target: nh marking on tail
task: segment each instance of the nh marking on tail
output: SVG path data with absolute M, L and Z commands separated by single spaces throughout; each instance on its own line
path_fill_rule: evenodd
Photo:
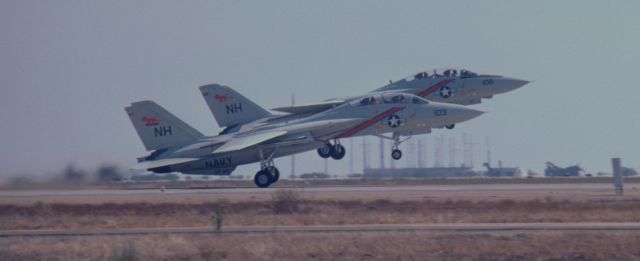
M 154 137 L 161 137 L 168 136 L 172 136 L 172 131 L 171 126 L 161 126 L 157 127 L 154 127 Z
M 238 112 L 242 112 L 243 111 L 242 107 L 242 103 L 236 103 L 234 104 L 226 105 L 226 113 L 229 114 L 233 114 Z

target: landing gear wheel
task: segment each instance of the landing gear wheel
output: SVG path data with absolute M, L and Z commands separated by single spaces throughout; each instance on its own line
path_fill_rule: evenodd
M 269 167 L 265 170 L 268 171 L 270 174 L 270 183 L 272 184 L 278 181 L 279 179 L 280 174 L 278 169 L 277 168 L 272 166 L 273 167 Z
M 455 126 L 455 124 L 451 124 L 450 125 L 446 125 L 444 126 L 448 129 L 453 129 Z
M 402 155 L 402 151 L 398 149 L 395 149 L 393 150 L 391 155 L 394 160 L 397 160 L 401 159 Z
M 333 147 L 331 155 L 330 155 L 333 159 L 338 160 L 343 159 L 346 153 L 346 151 L 345 149 L 342 145 L 338 144 L 337 144 L 333 146 Z
M 254 178 L 254 181 L 257 186 L 261 188 L 265 188 L 269 186 L 272 182 L 271 181 L 272 178 L 270 174 L 267 170 L 261 170 L 257 172 Z
M 319 156 L 323 158 L 327 158 L 331 156 L 333 153 L 334 148 L 332 145 L 328 144 L 327 143 L 324 147 L 317 149 L 317 152 Z

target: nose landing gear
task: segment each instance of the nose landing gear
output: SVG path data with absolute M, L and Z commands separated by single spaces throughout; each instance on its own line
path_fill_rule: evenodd
M 394 149 L 393 151 L 392 149 L 392 153 L 391 155 L 394 160 L 399 160 L 402 156 L 402 151 L 398 149 Z
M 392 137 L 390 137 L 382 135 L 374 135 L 381 138 L 386 139 L 393 140 L 394 143 L 392 149 L 391 155 L 394 160 L 398 160 L 402 158 L 402 152 L 399 148 L 399 145 L 404 142 L 411 138 L 411 136 L 409 136 L 405 139 L 401 140 L 400 138 L 400 134 L 394 132 Z
M 403 142 L 409 139 L 410 137 L 404 140 L 400 140 L 400 135 L 394 133 L 392 138 L 394 142 L 394 144 L 392 148 L 392 152 L 391 155 L 394 160 L 398 160 L 401 159 L 402 155 L 402 151 L 399 149 L 399 145 Z

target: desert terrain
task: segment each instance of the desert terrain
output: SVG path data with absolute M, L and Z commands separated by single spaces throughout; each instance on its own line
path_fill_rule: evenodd
M 525 183 L 462 184 L 458 182 L 437 184 L 366 184 L 362 185 L 316 184 L 301 186 L 292 185 L 266 189 L 245 187 L 187 188 L 110 188 L 11 190 L 0 190 L 0 256 L 10 260 L 44 259 L 61 260 L 110 259 L 117 260 L 199 259 L 256 260 L 288 259 L 351 260 L 430 259 L 461 260 L 510 260 L 517 259 L 572 260 L 632 259 L 640 257 L 640 192 L 638 183 L 627 183 L 625 196 L 615 196 L 611 184 L 586 182 L 545 184 Z

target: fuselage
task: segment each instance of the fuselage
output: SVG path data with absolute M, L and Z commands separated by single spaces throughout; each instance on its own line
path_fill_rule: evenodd
M 377 93 L 406 93 L 415 95 L 426 99 L 430 101 L 463 105 L 470 105 L 482 103 L 482 99 L 487 99 L 491 98 L 495 95 L 511 91 L 519 88 L 529 83 L 529 81 L 497 75 L 488 75 L 478 74 L 462 69 L 438 69 L 417 73 L 376 89 L 369 93 L 363 95 L 334 98 L 321 102 L 298 106 L 283 107 L 275 108 L 273 110 L 291 113 L 293 117 L 298 114 L 304 115 L 310 113 L 315 113 L 332 108 L 334 106 L 353 101 Z
M 391 83 L 375 90 L 374 92 L 386 92 L 386 91 L 410 93 L 424 98 L 430 101 L 467 105 L 482 103 L 480 99 L 487 98 L 491 98 L 495 95 L 511 91 L 519 88 L 529 83 L 528 81 L 514 78 L 497 75 L 488 75 L 478 74 L 462 69 L 436 69 L 422 72 L 421 72 Z
M 170 149 L 158 156 L 158 159 L 180 157 L 202 157 L 202 160 L 151 170 L 157 172 L 169 172 L 176 171 L 189 174 L 229 175 L 236 166 L 261 161 L 260 155 L 267 155 L 274 158 L 286 156 L 316 149 L 324 146 L 329 139 L 342 139 L 370 135 L 378 135 L 392 132 L 401 135 L 410 135 L 430 132 L 431 128 L 439 127 L 464 121 L 478 116 L 483 112 L 457 105 L 430 102 L 415 96 L 407 94 L 388 93 L 371 95 L 319 113 L 300 118 L 267 118 L 248 124 L 253 127 L 232 133 L 209 137 L 204 137 L 200 141 L 180 147 Z M 216 150 L 232 139 L 270 131 L 287 131 L 286 135 L 243 150 L 225 153 L 215 153 Z

